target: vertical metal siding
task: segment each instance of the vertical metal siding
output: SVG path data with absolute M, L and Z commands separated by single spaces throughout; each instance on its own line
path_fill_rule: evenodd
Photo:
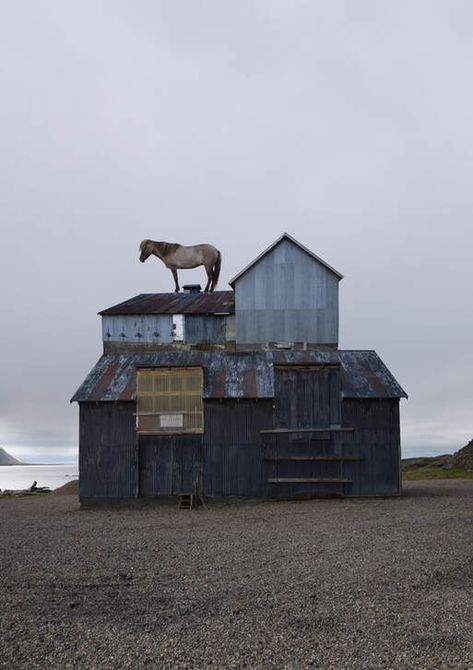
M 202 436 L 190 435 L 144 435 L 139 437 L 140 469 L 140 496 L 151 496 L 190 493 L 195 491 L 200 479 L 201 448 Z
M 80 403 L 79 430 L 79 490 L 80 498 L 124 498 L 137 496 L 138 488 L 138 463 L 135 430 L 134 403 L 128 402 L 116 403 Z
M 203 448 L 203 489 L 205 494 L 211 496 L 266 496 L 267 492 L 263 472 L 262 450 L 260 431 L 272 427 L 273 415 L 273 400 L 261 400 L 257 401 L 248 399 L 236 400 L 227 400 L 220 401 L 206 401 L 204 405 L 205 415 L 205 430 Z
M 185 315 L 185 324 L 184 328 L 185 342 L 191 344 L 207 343 L 214 344 L 223 344 L 225 341 L 225 317 L 212 315 Z
M 104 342 L 136 342 L 162 344 L 173 342 L 172 331 L 172 315 L 140 315 L 136 316 L 126 315 L 119 315 L 115 316 L 102 316 L 102 338 Z
M 236 315 L 236 340 L 238 344 L 262 343 L 275 341 L 306 342 L 324 344 L 338 344 L 338 277 L 324 266 L 288 240 L 283 240 L 235 283 Z
M 134 402 L 80 403 L 80 442 L 79 457 L 81 498 L 124 498 L 145 495 L 173 494 L 194 491 L 197 481 L 206 495 L 271 497 L 292 498 L 339 493 L 351 496 L 394 495 L 400 493 L 400 443 L 398 399 L 345 399 L 341 402 L 342 426 L 354 428 L 353 432 L 294 433 L 261 435 L 259 431 L 270 429 L 283 420 L 295 427 L 323 427 L 329 417 L 334 424 L 339 410 L 332 408 L 336 395 L 336 369 L 330 368 L 325 375 L 300 376 L 301 387 L 297 390 L 302 408 L 292 402 L 291 394 L 295 392 L 285 375 L 280 375 L 276 387 L 276 411 L 272 400 L 232 399 L 204 401 L 205 435 L 142 436 L 137 440 L 135 432 Z M 316 478 L 347 477 L 353 481 L 347 484 L 268 484 L 267 479 L 287 477 Z M 276 456 L 362 456 L 362 461 L 293 461 L 269 460 Z M 314 401 L 314 389 L 320 390 L 324 378 L 326 383 L 324 406 Z M 289 410 L 281 406 L 281 398 L 287 398 Z
M 286 366 L 274 368 L 275 389 L 276 427 L 295 428 L 304 428 L 325 427 L 340 423 L 340 367 L 330 366 L 309 367 L 306 369 L 299 367 Z
M 365 460 L 358 462 L 345 462 L 344 467 L 345 476 L 351 477 L 353 481 L 349 489 L 349 495 L 396 495 L 400 493 L 401 486 L 400 473 L 400 448 L 399 399 L 344 399 L 342 403 L 342 425 L 354 427 L 355 432 L 342 434 L 344 455 L 361 455 Z
M 341 401 L 340 380 L 340 368 L 336 366 L 315 366 L 306 368 L 299 366 L 283 366 L 274 368 L 275 384 L 275 426 L 285 428 L 323 428 L 340 424 L 340 405 Z M 264 434 L 265 468 L 265 481 L 271 478 L 283 479 L 290 478 L 311 479 L 338 478 L 342 477 L 342 463 L 338 461 L 322 461 L 268 460 L 272 458 L 289 457 L 305 457 L 342 456 L 338 434 L 327 431 L 320 433 L 302 433 Z M 267 483 L 267 490 L 272 497 L 291 498 L 324 495 L 344 494 L 345 485 L 341 483 L 326 483 L 298 482 L 296 483 Z
M 301 433 L 265 435 L 264 455 L 265 461 L 265 481 L 270 478 L 319 478 L 343 478 L 343 462 L 339 461 L 305 460 L 270 460 L 275 457 L 309 457 L 342 456 L 338 433 L 326 433 Z M 347 485 L 342 483 L 325 483 L 299 482 L 297 483 L 266 483 L 268 496 L 282 499 L 340 495 L 345 494 Z
M 225 341 L 229 341 L 234 342 L 236 337 L 236 333 L 235 328 L 236 328 L 235 321 L 235 315 L 231 314 L 224 317 L 225 321 Z

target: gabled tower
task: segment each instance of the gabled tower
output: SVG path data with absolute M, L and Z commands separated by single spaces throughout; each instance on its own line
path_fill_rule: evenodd
M 236 332 L 236 344 L 239 349 L 283 348 L 302 349 L 337 349 L 339 316 L 338 297 L 338 284 L 342 275 L 288 234 L 285 233 L 229 282 L 235 292 Z

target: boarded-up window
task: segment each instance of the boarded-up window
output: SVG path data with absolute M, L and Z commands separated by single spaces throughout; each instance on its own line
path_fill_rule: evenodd
M 183 368 L 167 368 L 141 369 L 137 371 L 137 428 L 139 432 L 162 433 L 203 433 L 203 372 L 202 368 L 193 367 Z

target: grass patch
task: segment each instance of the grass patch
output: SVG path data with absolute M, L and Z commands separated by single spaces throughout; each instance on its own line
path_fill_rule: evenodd
M 473 471 L 469 471 L 456 467 L 451 468 L 431 467 L 427 467 L 429 466 L 411 470 L 404 472 L 402 476 L 403 480 L 415 480 L 438 479 L 454 479 L 458 478 L 473 479 Z

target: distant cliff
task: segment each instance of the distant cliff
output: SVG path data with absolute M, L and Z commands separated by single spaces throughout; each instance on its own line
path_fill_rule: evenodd
M 458 451 L 454 454 L 453 459 L 454 465 L 458 467 L 462 467 L 469 471 L 473 471 L 473 438 L 467 445 Z
M 17 465 L 23 465 L 23 463 L 14 457 L 7 453 L 4 449 L 0 447 L 0 466 Z

